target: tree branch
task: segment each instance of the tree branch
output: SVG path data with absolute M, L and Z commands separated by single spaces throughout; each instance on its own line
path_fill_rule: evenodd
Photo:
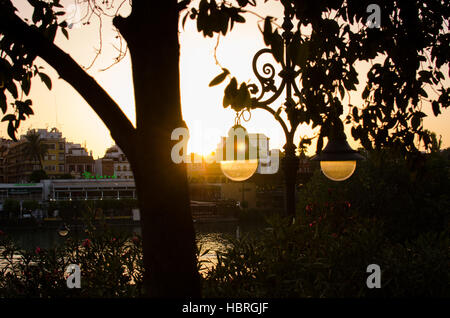
M 134 156 L 134 150 L 130 140 L 135 137 L 136 130 L 132 124 L 116 103 L 100 85 L 88 74 L 66 53 L 49 40 L 36 28 L 25 23 L 16 15 L 5 10 L 0 10 L 0 33 L 14 41 L 23 44 L 30 53 L 39 56 L 57 71 L 60 77 L 70 84 L 85 100 L 92 108 L 109 129 L 112 137 L 126 154 L 129 160 L 131 160 L 130 156 Z

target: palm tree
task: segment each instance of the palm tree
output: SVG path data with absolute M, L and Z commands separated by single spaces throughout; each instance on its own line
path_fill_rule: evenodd
M 38 161 L 42 171 L 43 169 L 43 158 L 48 152 L 48 146 L 42 142 L 39 134 L 34 130 L 30 130 L 25 137 L 26 141 L 24 151 L 26 157 L 34 161 Z

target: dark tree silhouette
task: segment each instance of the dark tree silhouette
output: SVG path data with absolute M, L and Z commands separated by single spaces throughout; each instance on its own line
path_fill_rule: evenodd
M 179 7 L 176 1 L 159 1 L 157 7 L 150 1 L 134 1 L 132 12 L 127 18 L 115 17 L 114 23 L 127 43 L 131 55 L 136 111 L 136 129 L 131 123 L 111 97 L 72 58 L 53 43 L 57 29 L 66 30 L 67 23 L 57 23 L 59 1 L 29 1 L 34 7 L 33 22 L 30 26 L 17 16 L 10 1 L 2 0 L 0 4 L 0 28 L 2 57 L 0 61 L 1 78 L 0 105 L 4 113 L 7 111 L 5 90 L 9 91 L 15 100 L 16 113 L 6 115 L 2 121 L 8 121 L 8 133 L 15 139 L 15 131 L 25 116 L 32 114 L 30 100 L 22 101 L 16 83 L 20 84 L 22 90 L 27 96 L 32 76 L 39 76 L 50 89 L 52 81 L 32 63 L 38 55 L 57 71 L 60 77 L 72 85 L 94 110 L 109 129 L 113 138 L 125 153 L 133 170 L 141 214 L 145 274 L 144 285 L 149 296 L 166 297 L 200 296 L 200 281 L 197 269 L 195 236 L 191 214 L 186 171 L 185 165 L 172 163 L 170 154 L 175 141 L 171 141 L 171 133 L 176 127 L 186 127 L 181 115 L 179 84 L 179 61 L 178 24 Z
M 218 33 L 226 34 L 237 23 L 245 22 L 244 15 L 256 0 L 238 0 L 234 3 L 202 0 L 189 7 L 190 0 L 133 1 L 132 13 L 127 18 L 116 16 L 114 24 L 126 42 L 131 56 L 136 110 L 136 129 L 112 99 L 72 58 L 53 43 L 57 30 L 67 34 L 67 23 L 58 21 L 59 0 L 46 1 L 28 0 L 35 10 L 30 25 L 17 16 L 10 0 L 0 0 L 0 108 L 7 114 L 6 90 L 13 96 L 16 112 L 6 115 L 2 121 L 8 121 L 8 133 L 13 139 L 22 119 L 32 114 L 30 99 L 24 100 L 18 92 L 17 83 L 27 96 L 32 78 L 37 75 L 51 89 L 51 81 L 33 62 L 38 55 L 57 71 L 60 77 L 73 86 L 98 115 L 109 129 L 113 138 L 124 152 L 129 160 L 134 173 L 142 219 L 145 279 L 148 294 L 152 296 L 200 296 L 200 281 L 196 266 L 194 231 L 189 206 L 188 186 L 185 166 L 174 164 L 170 158 L 171 149 L 175 142 L 170 139 L 172 129 L 185 126 L 181 114 L 179 83 L 179 57 L 178 28 L 180 11 L 183 23 L 189 18 L 196 19 L 198 30 L 208 37 Z M 354 106 L 346 121 L 353 122 L 352 135 L 367 148 L 397 146 L 409 152 L 417 151 L 413 138 L 417 136 L 427 145 L 431 140 L 422 128 L 421 100 L 428 97 L 424 88 L 426 84 L 439 91 L 434 98 L 429 97 L 435 116 L 449 105 L 449 89 L 442 84 L 444 67 L 448 67 L 449 51 L 448 19 L 449 6 L 446 0 L 378 0 L 381 10 L 381 28 L 370 29 L 362 27 L 368 15 L 366 8 L 372 1 L 346 0 L 310 1 L 281 0 L 287 11 L 288 18 L 298 18 L 297 29 L 292 30 L 292 45 L 286 48 L 296 57 L 290 63 L 294 70 L 300 73 L 301 81 L 296 101 L 290 101 L 278 110 L 267 110 L 276 115 L 285 112 L 292 128 L 303 122 L 322 127 L 317 150 L 322 148 L 323 140 L 343 113 L 343 106 L 340 100 L 347 91 L 357 90 L 358 73 L 353 65 L 358 61 L 373 61 L 380 54 L 382 63 L 375 62 L 368 73 L 368 82 L 363 93 L 364 105 Z M 254 108 L 249 87 L 232 78 L 225 92 L 224 105 L 235 109 Z M 285 50 L 285 41 L 271 18 L 262 18 L 265 25 L 263 35 L 276 61 L 280 62 Z M 310 28 L 311 32 L 305 35 L 301 26 Z M 96 9 L 97 1 L 85 0 Z M 227 72 L 217 82 L 231 76 Z
M 450 47 L 449 25 L 450 5 L 446 0 L 411 1 L 407 0 L 331 0 L 325 1 L 281 0 L 284 10 L 284 17 L 276 22 L 273 17 L 261 17 L 263 38 L 268 47 L 256 53 L 253 62 L 253 68 L 259 84 L 240 82 L 231 75 L 232 70 L 222 68 L 222 73 L 212 80 L 211 85 L 218 85 L 228 77 L 229 82 L 224 91 L 223 105 L 237 111 L 262 109 L 272 114 L 282 127 L 286 138 L 283 166 L 286 188 L 286 212 L 295 215 L 295 189 L 298 160 L 295 155 L 294 135 L 300 124 L 307 123 L 313 128 L 320 127 L 316 151 L 320 154 L 325 140 L 343 129 L 341 116 L 345 115 L 342 102 L 347 93 L 357 90 L 360 75 L 365 75 L 367 82 L 362 94 L 363 105 L 348 104 L 350 111 L 345 118 L 345 123 L 352 124 L 351 135 L 367 149 L 394 148 L 408 157 L 412 167 L 418 168 L 423 161 L 419 151 L 419 142 L 428 149 L 432 143 L 432 136 L 423 127 L 425 104 L 437 116 L 450 105 L 448 78 L 444 73 L 448 71 Z M 233 7 L 227 2 L 201 0 L 198 6 L 190 9 L 183 19 L 191 18 L 196 20 L 198 30 L 208 37 L 218 34 L 226 35 L 228 22 L 232 28 L 234 22 L 245 22 L 243 13 L 250 12 L 252 6 L 256 6 L 256 1 L 247 0 L 237 1 L 239 7 Z M 263 54 L 271 54 L 275 63 L 266 63 L 258 70 L 258 57 Z M 363 74 L 356 64 L 363 61 L 370 62 L 371 66 L 367 74 Z M 283 105 L 269 105 L 281 97 L 286 97 Z
M 42 180 L 48 179 L 48 176 L 45 170 L 35 170 L 31 173 L 30 178 L 30 182 L 34 183 L 38 183 Z

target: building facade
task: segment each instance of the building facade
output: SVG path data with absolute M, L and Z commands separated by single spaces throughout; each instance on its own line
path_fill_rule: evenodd
M 65 148 L 66 155 L 65 170 L 66 174 L 70 174 L 74 178 L 78 179 L 83 177 L 86 172 L 92 174 L 95 172 L 95 162 L 92 155 L 92 152 L 89 154 L 87 150 L 79 144 L 67 142 Z
M 47 146 L 47 153 L 44 157 L 42 163 L 43 169 L 47 174 L 50 179 L 53 179 L 60 176 L 65 174 L 65 145 L 66 141 L 61 132 L 56 129 L 57 128 L 53 128 L 47 132 L 47 129 L 37 129 L 37 133 L 40 135 L 41 142 Z
M 62 133 L 55 128 L 49 130 L 45 129 L 29 130 L 29 132 L 33 132 L 39 134 L 40 143 L 45 145 L 47 150 L 41 161 L 31 157 L 27 152 L 27 142 L 26 135 L 22 135 L 17 142 L 11 142 L 8 146 L 2 153 L 2 167 L 3 181 L 10 183 L 20 183 L 29 182 L 33 171 L 39 170 L 43 169 L 49 178 L 53 179 L 65 173 L 65 138 L 62 137 Z
M 118 179 L 135 179 L 129 162 L 122 150 L 116 145 L 114 145 L 107 149 L 104 157 L 95 162 L 95 166 L 97 170 L 96 173 L 101 176 L 109 176 L 114 175 Z

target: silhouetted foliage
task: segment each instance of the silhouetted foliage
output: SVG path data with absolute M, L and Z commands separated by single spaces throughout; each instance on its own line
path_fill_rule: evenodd
M 450 186 L 450 174 L 448 157 L 438 152 L 427 154 L 420 170 L 411 172 L 405 159 L 391 150 L 369 152 L 367 161 L 360 163 L 354 177 L 340 183 L 332 182 L 317 171 L 309 182 L 300 190 L 297 214 L 294 225 L 290 220 L 272 216 L 267 219 L 269 225 L 257 235 L 245 236 L 238 240 L 233 240 L 224 253 L 218 253 L 218 263 L 207 274 L 204 284 L 204 294 L 210 297 L 409 297 L 413 296 L 446 297 L 450 294 L 450 277 L 448 272 L 450 237 L 450 198 L 447 190 Z M 369 264 L 378 264 L 382 270 L 381 289 L 369 289 L 366 285 L 367 274 L 366 269 Z
M 450 186 L 450 178 L 447 159 L 439 153 L 432 153 L 425 156 L 426 160 L 420 162 L 420 168 L 412 171 L 403 156 L 396 154 L 391 150 L 368 152 L 368 160 L 360 163 L 353 177 L 338 184 L 329 180 L 317 171 L 310 182 L 299 192 L 299 213 L 302 218 L 304 208 L 327 209 L 326 205 L 330 206 L 346 202 L 361 216 L 379 219 L 384 225 L 384 234 L 393 241 L 402 241 L 415 238 L 419 235 L 428 232 L 439 232 L 448 227 L 450 219 L 450 198 L 447 190 Z
M 0 249 L 2 256 L 0 270 L 0 297 L 16 298 L 31 297 L 57 298 L 64 297 L 105 297 L 109 298 L 118 297 L 138 297 L 144 295 L 143 284 L 142 239 L 138 234 L 129 234 L 110 228 L 104 223 L 94 223 L 94 216 L 90 214 L 89 210 L 84 210 L 83 217 L 86 226 L 84 234 L 80 237 L 73 237 L 69 235 L 64 244 L 55 248 L 45 249 L 38 246 L 33 250 L 25 250 L 21 248 L 4 232 L 0 232 Z M 66 282 L 68 275 L 65 271 L 69 264 L 76 264 L 80 267 L 82 289 L 68 289 Z
M 43 158 L 48 152 L 48 146 L 44 143 L 42 141 L 38 132 L 32 130 L 27 132 L 25 136 L 25 146 L 24 151 L 25 155 L 28 159 L 33 160 L 38 162 L 43 171 Z
M 399 243 L 389 241 L 383 234 L 383 224 L 377 220 L 360 216 L 343 206 L 335 206 L 334 211 L 341 210 L 347 218 L 342 219 L 342 214 L 335 219 L 329 214 L 320 218 L 309 215 L 303 216 L 293 225 L 289 219 L 271 218 L 271 227 L 264 230 L 256 237 L 244 236 L 238 240 L 231 240 L 227 251 L 217 253 L 218 263 L 207 274 L 203 284 L 205 297 L 264 298 L 331 297 L 335 298 L 346 297 L 447 297 L 450 292 L 450 277 L 447 269 L 450 256 L 448 247 L 450 243 L 448 229 L 441 233 L 425 233 L 412 240 Z M 366 271 L 369 264 L 378 264 L 382 271 L 380 289 L 369 289 L 365 283 L 369 275 Z M 345 224 L 336 224 L 336 219 Z
M 360 105 L 350 104 L 350 112 L 346 117 L 346 123 L 353 123 L 352 134 L 355 140 L 359 140 L 366 149 L 395 147 L 404 152 L 417 152 L 417 139 L 427 147 L 431 147 L 431 137 L 422 125 L 422 118 L 427 116 L 422 110 L 422 102 L 426 101 L 432 106 L 433 114 L 437 116 L 450 105 L 450 90 L 444 81 L 446 77 L 443 73 L 449 63 L 449 44 L 448 23 L 450 16 L 450 7 L 446 1 L 378 1 L 381 17 L 378 28 L 368 28 L 367 23 L 371 11 L 367 9 L 371 1 L 320 1 L 320 3 L 308 1 L 284 0 L 283 4 L 286 16 L 293 21 L 283 20 L 283 27 L 293 28 L 286 34 L 270 15 L 264 18 L 263 37 L 276 62 L 286 66 L 280 78 L 299 75 L 299 82 L 295 92 L 297 101 L 287 100 L 285 105 L 276 110 L 277 114 L 285 113 L 292 127 L 305 123 L 321 127 L 317 151 L 322 150 L 323 138 L 329 135 L 332 123 L 340 116 L 344 115 L 342 100 L 350 91 L 356 91 L 360 75 L 367 76 L 367 83 L 361 95 L 364 103 Z M 235 22 L 245 22 L 245 13 L 251 12 L 250 6 L 256 6 L 255 1 L 238 1 L 238 6 L 223 2 L 201 0 L 198 8 L 192 8 L 184 15 L 196 20 L 198 30 L 208 37 L 231 30 Z M 224 91 L 223 106 L 230 107 L 236 111 L 259 108 L 259 88 L 253 84 L 241 83 L 230 74 L 230 70 L 223 68 L 223 72 L 212 80 L 209 86 L 221 84 L 228 76 L 230 80 Z M 261 89 L 277 90 L 274 84 L 275 71 L 269 64 L 265 64 Z M 356 69 L 357 62 L 368 62 L 372 65 L 366 75 Z M 285 49 L 290 54 L 290 61 L 285 60 Z

